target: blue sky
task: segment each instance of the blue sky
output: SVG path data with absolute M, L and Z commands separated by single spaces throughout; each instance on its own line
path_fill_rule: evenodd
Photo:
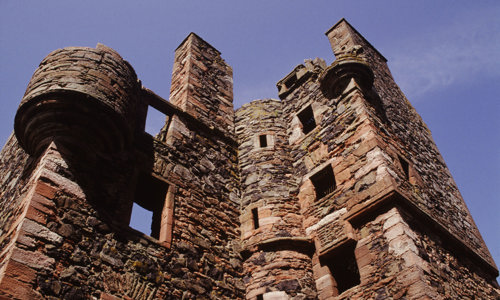
M 234 69 L 234 102 L 236 107 L 257 98 L 278 98 L 275 83 L 306 58 L 322 57 L 330 64 L 334 58 L 324 32 L 343 16 L 387 58 L 395 79 L 427 124 L 496 262 L 500 263 L 500 93 L 500 1 L 255 1 L 251 2 L 229 1 L 16 1 L 0 0 L 0 143 L 4 144 L 12 130 L 15 112 L 31 76 L 41 60 L 52 50 L 68 46 L 94 46 L 100 42 L 115 49 L 132 64 L 144 85 L 163 97 L 168 99 L 174 50 L 188 33 L 195 32 L 222 52 L 223 57 Z M 148 122 L 149 131 L 161 126 L 161 117 L 153 114 Z

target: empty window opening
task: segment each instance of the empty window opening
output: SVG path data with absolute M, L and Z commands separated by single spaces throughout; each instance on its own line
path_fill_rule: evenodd
M 267 137 L 267 135 L 260 135 L 259 138 L 260 147 L 263 148 L 268 146 Z
M 326 167 L 315 174 L 310 178 L 314 186 L 316 193 L 316 199 L 318 200 L 331 193 L 336 189 L 336 185 L 333 170 L 330 164 L 326 166 Z
M 263 300 L 263 294 L 259 294 L 256 296 L 256 300 Z
M 150 236 L 157 239 L 160 239 L 160 232 L 162 220 L 162 214 L 168 189 L 168 184 L 161 180 L 150 175 L 143 175 L 139 177 L 131 219 L 129 226 Z
M 151 224 L 153 217 L 153 212 L 142 207 L 136 203 L 134 201 L 129 226 L 147 235 L 151 235 Z
M 404 159 L 400 156 L 398 156 L 402 169 L 405 175 L 405 179 L 408 180 L 409 180 L 410 176 L 409 175 L 409 163 Z
M 322 259 L 323 263 L 328 267 L 337 284 L 338 293 L 340 294 L 349 289 L 355 286 L 360 284 L 360 277 L 358 268 L 354 252 L 356 243 L 352 242 L 341 246 L 333 251 L 333 253 L 329 254 L 327 258 Z
M 302 125 L 302 129 L 305 135 L 306 134 L 310 132 L 316 127 L 316 123 L 314 117 L 313 111 L 310 105 L 307 107 L 298 114 L 298 117 Z
M 145 131 L 151 135 L 154 136 L 158 135 L 168 122 L 169 118 L 168 116 L 151 106 L 148 106 L 148 109 L 146 119 Z
M 250 211 L 252 211 L 252 213 L 254 229 L 258 229 L 259 227 L 259 221 L 258 212 L 258 208 L 254 208 Z
M 288 89 L 293 86 L 293 84 L 297 81 L 297 77 L 295 73 L 292 75 L 287 79 L 286 79 L 284 83 L 287 89 Z

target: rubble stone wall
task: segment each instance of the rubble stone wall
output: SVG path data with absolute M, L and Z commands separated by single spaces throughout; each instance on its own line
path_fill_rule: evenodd
M 239 185 L 237 173 L 237 163 L 236 142 L 229 143 L 209 130 L 201 130 L 186 120 L 174 115 L 169 127 L 165 129 L 164 140 L 154 140 L 155 159 L 152 172 L 163 178 L 175 187 L 174 204 L 174 216 L 171 254 L 184 260 L 173 273 L 183 277 L 183 282 L 188 283 L 198 288 L 189 290 L 192 296 L 205 294 L 215 299 L 222 298 L 235 299 L 243 296 L 242 270 L 240 254 L 239 207 Z
M 267 293 L 279 293 L 291 299 L 315 299 L 316 295 L 310 262 L 311 246 L 302 227 L 302 218 L 296 198 L 296 188 L 291 187 L 292 164 L 289 154 L 288 140 L 285 123 L 282 117 L 282 105 L 280 100 L 269 99 L 265 100 L 256 100 L 241 107 L 236 113 L 236 131 L 239 147 L 239 166 L 241 193 L 241 242 L 246 258 L 244 264 L 247 299 L 254 299 L 259 295 L 266 297 Z

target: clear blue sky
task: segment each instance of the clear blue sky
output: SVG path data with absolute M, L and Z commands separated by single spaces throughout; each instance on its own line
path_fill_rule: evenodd
M 234 102 L 236 107 L 257 98 L 278 98 L 275 83 L 306 58 L 322 57 L 330 64 L 334 58 L 324 32 L 343 16 L 386 57 L 397 82 L 428 125 L 439 148 L 496 262 L 500 264 L 500 56 L 500 1 L 251 1 L 206 1 L 34 1 L 0 0 L 0 143 L 4 144 L 13 127 L 13 119 L 30 77 L 41 60 L 52 50 L 68 46 L 94 46 L 100 42 L 115 49 L 132 64 L 144 85 L 168 99 L 174 50 L 189 32 L 194 31 L 222 52 L 222 56 L 234 69 Z M 150 126 L 159 121 L 153 117 Z

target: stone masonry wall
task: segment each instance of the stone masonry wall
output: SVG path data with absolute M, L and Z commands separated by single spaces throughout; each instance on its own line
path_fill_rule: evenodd
M 175 105 L 211 127 L 216 128 L 228 134 L 234 134 L 234 122 L 232 68 L 220 57 L 220 52 L 195 34 L 191 33 L 181 44 L 176 50 L 172 78 L 172 82 L 170 94 L 170 101 Z
M 241 201 L 242 243 L 250 245 L 270 238 L 279 237 L 304 236 L 302 228 L 302 218 L 299 212 L 299 205 L 292 200 L 296 195 L 290 193 L 291 164 L 287 139 L 285 135 L 286 128 L 281 117 L 281 102 L 277 100 L 269 100 L 257 100 L 243 106 L 236 112 L 236 123 L 239 148 L 239 166 L 241 185 Z M 254 228 L 251 210 L 258 208 L 259 229 Z M 267 146 L 261 147 L 259 137 L 265 135 Z
M 349 290 L 341 295 L 338 299 L 369 298 L 420 299 L 498 299 L 499 292 L 486 279 L 490 276 L 474 267 L 468 259 L 460 258 L 445 248 L 450 247 L 443 243 L 442 238 L 430 232 L 425 224 L 420 223 L 410 213 L 399 208 L 392 208 L 359 227 L 356 230 L 359 239 L 355 251 L 361 278 L 360 285 Z
M 352 221 L 377 216 L 375 207 L 390 200 L 393 195 L 402 195 L 415 202 L 429 216 L 434 216 L 433 212 L 421 205 L 432 193 L 439 193 L 441 188 L 436 187 L 430 188 L 425 182 L 425 174 L 432 176 L 445 172 L 438 181 L 431 181 L 433 185 L 447 186 L 452 180 L 443 163 L 438 173 L 434 168 L 443 159 L 433 159 L 433 164 L 423 158 L 422 154 L 431 157 L 440 156 L 418 115 L 391 112 L 384 106 L 394 102 L 394 106 L 408 105 L 406 111 L 413 110 L 403 95 L 393 95 L 388 101 L 384 92 L 393 90 L 394 83 L 388 84 L 390 74 L 386 66 L 370 65 L 375 74 L 375 84 L 373 89 L 366 84 L 366 75 L 356 75 L 361 69 L 348 66 L 346 62 L 350 56 L 368 55 L 368 61 L 373 63 L 373 57 L 384 60 L 373 48 L 359 55 L 361 50 L 343 40 L 350 33 L 339 31 L 335 37 L 328 33 L 339 60 L 337 72 L 354 72 L 350 80 L 333 81 L 337 86 L 327 87 L 335 92 L 328 94 L 322 81 L 329 70 L 318 60 L 306 60 L 277 84 L 283 103 L 283 113 L 287 128 L 293 164 L 293 177 L 298 188 L 298 198 L 301 212 L 304 218 L 303 225 L 307 235 L 315 241 L 315 252 L 312 261 L 318 297 L 323 300 L 339 294 L 335 279 L 323 262 L 338 249 L 354 243 L 357 249 L 363 245 L 362 239 L 368 237 L 359 234 Z M 384 293 L 388 295 L 399 295 L 398 290 L 405 290 L 407 297 L 416 299 L 423 296 L 422 291 L 430 291 L 425 296 L 433 298 L 439 294 L 434 288 L 427 288 L 426 269 L 419 264 L 399 264 L 400 258 L 378 253 L 381 260 L 399 265 L 392 274 L 381 276 L 386 284 L 390 281 L 399 282 L 397 287 Z M 319 200 L 313 181 L 314 175 L 328 167 L 332 168 L 336 189 Z M 342 298 L 376 296 L 369 292 L 375 281 L 371 281 L 372 286 L 364 286 L 362 295 L 354 293 L 363 284 L 362 262 L 356 249 L 356 260 L 361 277 L 361 284 L 341 293 Z M 462 201 L 452 209 L 454 215 L 445 221 L 438 218 L 442 223 L 457 228 L 453 220 L 458 216 L 469 215 L 464 203 Z M 316 125 L 310 132 L 304 133 L 304 121 L 299 117 L 309 107 L 313 112 Z M 491 271 L 480 272 L 481 268 L 470 264 L 468 272 L 478 272 L 483 276 L 477 283 L 488 288 L 487 282 L 494 282 Z M 453 252 L 454 257 L 475 257 L 465 255 L 463 250 L 458 247 Z M 460 201 L 450 189 L 446 203 Z M 418 274 L 418 281 L 401 279 L 410 274 Z M 408 120 L 416 120 L 415 128 L 404 130 L 407 126 L 414 126 Z M 401 142 L 402 138 L 416 141 L 407 145 Z M 404 122 L 406 127 L 391 131 Z M 383 262 L 371 262 L 370 267 L 377 266 Z M 417 163 L 413 155 L 423 159 Z M 427 165 L 426 171 L 422 172 L 423 164 Z M 381 248 L 388 241 L 380 241 Z M 340 22 L 335 28 L 340 28 L 344 23 Z M 377 239 L 375 234 L 369 239 Z M 479 243 L 473 247 L 481 248 Z M 380 81 L 382 76 L 387 81 Z M 487 256 L 492 261 L 485 247 Z M 418 155 L 416 149 L 422 150 Z M 376 267 L 370 271 L 380 270 Z M 364 43 L 362 49 L 368 47 Z M 406 169 L 404 163 L 409 162 Z
M 316 295 L 310 262 L 311 244 L 302 228 L 302 217 L 299 212 L 299 206 L 296 200 L 296 188 L 291 188 L 292 163 L 289 156 L 289 150 L 285 124 L 282 118 L 282 103 L 278 100 L 268 99 L 266 100 L 256 100 L 241 107 L 236 113 L 236 130 L 239 146 L 239 167 L 241 187 L 241 242 L 246 258 L 244 264 L 247 299 L 254 299 L 259 295 L 265 297 L 290 297 L 290 299 L 315 299 Z
M 77 47 L 56 50 L 44 59 L 32 78 L 16 116 L 15 129 L 0 155 L 0 298 L 11 299 L 334 299 L 500 299 L 495 277 L 498 271 L 425 125 L 393 81 L 384 57 L 343 19 L 327 32 L 337 59 L 329 68 L 322 59 L 307 60 L 277 83 L 281 101 L 272 99 L 252 101 L 234 112 L 232 101 L 232 70 L 220 56 L 220 52 L 192 32 L 176 51 L 169 102 L 141 86 L 132 67 L 113 50 L 99 44 L 96 49 Z M 153 212 L 151 237 L 128 227 L 134 202 Z M 143 131 L 148 104 L 166 114 L 166 124 L 155 138 Z
M 5 266 L 10 249 L 17 229 L 18 222 L 24 211 L 26 203 L 24 203 L 22 195 L 26 192 L 27 187 L 26 182 L 31 172 L 30 167 L 34 163 L 18 144 L 14 134 L 11 135 L 0 153 L 0 249 L 2 249 L 0 253 L 0 281 L 4 272 L 2 270 Z
M 192 134 L 192 138 L 185 140 L 185 146 L 181 140 L 170 146 L 158 141 L 153 141 L 158 156 L 154 168 L 154 174 L 165 176 L 169 183 L 176 187 L 174 196 L 175 210 L 172 245 L 169 249 L 157 240 L 129 228 L 124 220 L 108 214 L 112 210 L 106 205 L 124 205 L 119 201 L 131 203 L 134 192 L 123 185 L 135 186 L 129 181 L 123 180 L 122 193 L 117 193 L 117 181 L 131 177 L 123 164 L 129 164 L 134 161 L 126 160 L 117 165 L 117 157 L 109 160 L 102 158 L 93 162 L 90 157 L 77 164 L 74 154 L 53 144 L 47 151 L 38 167 L 43 171 L 33 187 L 37 192 L 30 207 L 42 209 L 35 214 L 29 214 L 22 224 L 21 231 L 7 272 L 17 277 L 15 287 L 25 288 L 24 292 L 6 289 L 2 291 L 17 299 L 25 299 L 27 290 L 34 291 L 29 298 L 60 298 L 83 299 L 94 297 L 105 299 L 115 299 L 129 297 L 133 299 L 152 298 L 177 298 L 192 299 L 202 297 L 209 299 L 242 299 L 241 265 L 238 247 L 238 206 L 229 199 L 230 191 L 236 182 L 230 171 L 236 157 L 234 151 L 222 142 L 213 141 L 211 136 L 196 131 L 183 131 Z M 95 179 L 107 189 L 98 193 L 92 183 L 79 181 L 82 177 Z M 216 166 L 229 171 L 225 174 L 209 172 Z M 101 172 L 114 175 L 111 183 Z M 12 280 L 2 282 L 4 286 L 13 284 Z M 188 166 L 199 173 L 187 171 Z M 170 129 L 172 134 L 178 134 L 177 130 Z M 101 165 L 101 169 L 95 170 L 97 165 Z M 184 149 L 177 153 L 174 149 Z M 224 152 L 227 156 L 219 157 Z M 230 164 L 222 167 L 221 163 Z
M 154 140 L 155 163 L 154 161 L 153 172 L 175 186 L 174 207 L 174 216 L 171 253 L 183 262 L 178 264 L 173 273 L 183 277 L 179 287 L 180 290 L 184 284 L 189 287 L 189 295 L 196 297 L 203 295 L 215 299 L 225 298 L 237 299 L 243 296 L 242 269 L 240 256 L 239 229 L 239 199 L 236 150 L 234 142 L 230 143 L 209 131 L 201 130 L 186 120 L 174 115 L 169 127 L 165 128 L 164 140 Z
M 45 133 L 44 139 L 34 141 L 34 147 L 40 149 L 47 145 L 43 152 L 37 150 L 29 159 L 37 161 L 26 188 L 28 192 L 22 194 L 22 212 L 15 212 L 17 221 L 6 212 L 8 227 L 16 223 L 18 228 L 5 257 L 0 286 L 0 294 L 15 299 L 86 299 L 90 298 L 111 299 L 127 298 L 132 299 L 174 298 L 193 299 L 242 299 L 244 290 L 239 241 L 239 201 L 236 144 L 231 135 L 210 127 L 161 99 L 155 101 L 167 108 L 168 122 L 156 140 L 145 133 L 137 134 L 145 124 L 135 123 L 135 143 L 107 152 L 108 148 L 92 147 L 103 136 L 113 132 L 113 128 L 104 127 L 102 135 L 94 136 L 77 123 L 73 124 L 73 135 L 66 137 L 65 132 L 57 129 L 66 126 L 66 118 L 37 118 L 42 121 L 48 121 L 54 129 Z M 153 207 L 164 207 L 170 215 L 166 223 L 161 224 L 164 235 L 159 240 L 135 231 L 128 226 L 132 206 L 138 190 L 142 192 L 139 179 L 149 176 L 162 180 L 170 187 L 164 199 L 156 199 Z M 70 98 L 74 91 L 66 91 L 63 84 L 61 90 L 44 92 L 37 96 L 51 101 L 40 103 L 48 110 L 46 103 L 58 103 L 59 107 L 73 107 L 71 100 L 79 102 L 77 108 L 86 107 L 99 115 L 92 103 L 95 98 Z M 52 61 L 64 75 L 74 65 L 84 65 L 86 54 L 85 49 L 65 49 L 82 54 L 82 62 L 73 56 L 75 64 L 63 64 L 67 56 L 62 56 L 62 62 Z M 25 163 L 26 155 L 19 155 L 20 162 L 13 159 L 8 162 L 13 173 L 4 175 L 12 184 L 19 177 L 17 163 Z M 144 90 L 137 106 L 146 107 L 151 96 Z M 80 88 L 77 94 L 85 94 L 92 85 L 77 84 Z M 119 97 L 117 101 L 134 101 L 126 97 L 139 96 L 139 92 Z M 12 138 L 12 145 L 3 151 L 16 153 L 16 140 Z M 9 195 L 1 200 L 13 202 L 16 195 L 6 190 Z M 102 101 L 113 106 L 113 100 L 104 93 Z M 33 142 L 32 135 L 20 134 L 29 143 Z M 82 78 L 88 75 L 71 73 L 74 78 Z M 84 118 L 80 110 L 76 110 L 75 117 Z M 62 109 L 61 116 L 75 112 Z M 24 102 L 36 108 L 39 104 L 30 101 Z M 114 119 L 113 110 L 103 110 Z M 97 97 L 93 89 L 88 96 Z M 27 116 L 24 110 L 19 118 Z M 122 112 L 117 109 L 118 119 Z
M 382 130 L 398 153 L 410 162 L 411 167 L 418 173 L 421 179 L 417 186 L 407 185 L 401 187 L 419 207 L 426 211 L 443 224 L 457 237 L 463 240 L 471 249 L 475 249 L 481 257 L 494 266 L 494 263 L 474 223 L 450 173 L 433 140 L 429 130 L 394 81 L 383 56 L 376 50 L 353 28 L 344 19 L 327 32 L 334 52 L 336 56 L 341 55 L 358 44 L 363 48 L 362 53 L 371 66 L 375 74 L 374 90 L 380 98 L 380 104 L 387 118 L 387 123 L 381 126 Z

